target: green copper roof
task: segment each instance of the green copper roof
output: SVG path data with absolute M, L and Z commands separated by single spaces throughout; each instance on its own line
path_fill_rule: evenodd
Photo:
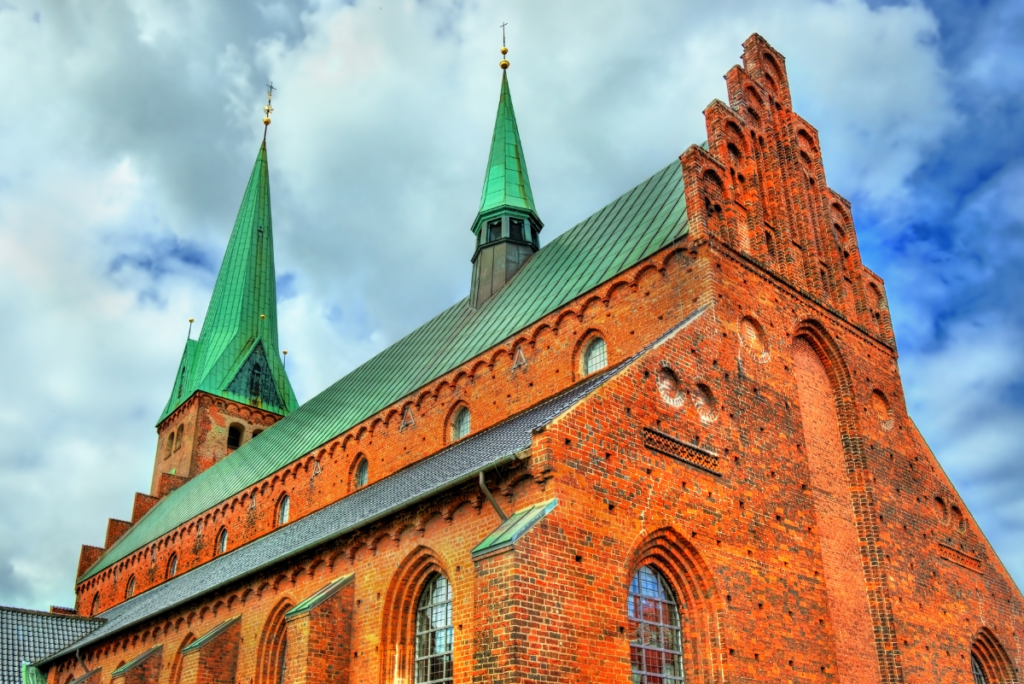
M 686 235 L 687 225 L 682 169 L 678 159 L 538 251 L 506 286 L 476 310 L 464 299 L 360 366 L 263 433 L 165 497 L 107 551 L 82 579 L 92 576 L 216 504 L 227 499 L 463 363 L 507 339 L 548 314 Z
M 224 621 L 196 640 L 181 649 L 181 653 L 184 654 L 198 650 L 210 642 L 223 633 L 235 623 L 241 620 L 242 615 L 238 615 Z
M 498 109 L 482 194 L 479 213 L 483 213 L 501 207 L 513 207 L 537 213 L 533 197 L 507 79 L 507 72 L 503 72 Z
M 298 405 L 280 358 L 278 339 L 277 311 L 270 194 L 266 146 L 265 141 L 261 146 L 238 212 L 198 341 L 187 340 L 170 397 L 158 421 L 161 422 L 195 391 L 200 390 L 285 415 L 296 409 Z
M 306 599 L 302 601 L 297 605 L 286 613 L 286 619 L 290 619 L 298 616 L 311 610 L 331 597 L 341 589 L 349 584 L 354 578 L 354 573 L 349 573 L 329 583 Z
M 163 649 L 163 644 L 152 647 L 129 662 L 114 670 L 111 674 L 112 679 L 123 675 L 132 669 L 136 667 Z
M 558 503 L 557 498 L 534 505 L 514 513 L 472 550 L 471 555 L 475 558 L 491 552 L 512 547 L 516 541 L 529 531 L 534 525 L 554 510 Z

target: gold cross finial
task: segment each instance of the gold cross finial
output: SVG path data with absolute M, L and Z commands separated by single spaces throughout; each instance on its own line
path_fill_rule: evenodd
M 505 27 L 509 24 L 505 22 L 499 26 L 502 30 L 502 37 L 503 43 L 501 51 L 503 58 L 499 63 L 499 65 L 502 70 L 506 70 L 509 66 L 509 61 L 504 57 L 509 52 L 506 46 Z
M 273 86 L 272 81 L 267 86 L 267 103 L 263 108 L 265 114 L 263 121 L 265 128 L 264 141 L 266 138 L 266 127 L 268 127 L 271 122 L 271 115 L 274 111 L 274 110 L 271 104 L 273 91 L 278 90 Z

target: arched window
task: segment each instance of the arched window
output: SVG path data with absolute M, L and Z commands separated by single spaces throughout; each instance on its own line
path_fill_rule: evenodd
M 451 430 L 452 434 L 452 440 L 456 441 L 465 437 L 470 433 L 471 425 L 471 417 L 469 409 L 464 406 L 458 409 L 453 417 Z
M 287 601 L 282 601 L 269 615 L 263 629 L 257 649 L 257 673 L 256 684 L 284 684 L 288 683 L 287 674 L 287 655 L 288 647 L 285 615 L 293 606 Z
M 132 598 L 135 592 L 136 584 L 134 574 L 129 579 L 127 585 L 125 593 L 125 598 L 128 599 Z
M 586 376 L 594 373 L 606 367 L 607 363 L 607 357 L 606 344 L 603 338 L 596 337 L 588 343 L 584 351 L 583 358 L 583 374 Z
M 216 544 L 216 554 L 219 555 L 225 553 L 227 549 L 228 536 L 228 532 L 226 528 L 222 528 L 218 534 Z
M 173 430 L 168 435 L 166 454 L 166 457 L 169 457 L 174 450 L 175 442 L 175 434 Z
M 438 573 L 426 583 L 418 603 L 415 627 L 414 680 L 415 684 L 443 684 L 453 682 L 453 633 L 451 588 L 447 578 L 442 574 Z
M 180 424 L 177 429 L 175 443 L 175 450 L 180 449 L 182 444 L 183 438 L 183 434 L 184 426 Z
M 355 479 L 355 488 L 361 488 L 367 485 L 368 478 L 368 461 L 364 456 L 359 462 L 356 468 Z
M 242 439 L 243 429 L 239 424 L 233 424 L 229 426 L 227 442 L 227 447 L 230 449 L 235 449 L 239 447 Z
M 284 525 L 289 522 L 290 508 L 290 498 L 288 495 L 284 495 L 280 499 L 277 510 L 277 525 Z
M 93 597 L 90 616 L 94 616 L 99 613 L 100 603 L 100 595 L 98 591 Z
M 636 684 L 680 684 L 684 682 L 680 614 L 671 589 L 660 572 L 648 564 L 640 568 L 633 577 L 628 592 L 628 615 L 631 639 L 630 644 L 630 656 L 632 667 L 632 681 Z
M 171 555 L 170 559 L 167 566 L 167 571 L 166 576 L 168 580 L 176 576 L 178 568 L 178 558 L 176 553 Z
M 983 670 L 980 663 L 975 655 L 971 654 L 971 666 L 974 684 L 988 684 Z

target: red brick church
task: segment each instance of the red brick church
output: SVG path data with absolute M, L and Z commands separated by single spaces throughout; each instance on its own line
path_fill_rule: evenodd
M 188 340 L 160 421 L 151 492 L 136 495 L 130 521 L 110 520 L 104 547 L 82 547 L 74 609 L 51 614 L 0 608 L 0 623 L 26 625 L 14 647 L 3 628 L 3 682 L 191 684 L 561 682 L 662 684 L 748 682 L 924 683 L 1003 684 L 1021 681 L 1024 600 L 906 412 L 883 281 L 861 263 L 849 202 L 827 186 L 816 129 L 793 112 L 784 58 L 756 34 L 745 41 L 742 63 L 725 74 L 729 100 L 706 107 L 707 141 L 686 150 L 630 190 L 542 247 L 542 215 L 534 202 L 505 70 L 474 237 L 469 295 L 299 407 L 291 388 L 278 345 L 271 207 L 266 143 L 259 149 L 198 340 Z

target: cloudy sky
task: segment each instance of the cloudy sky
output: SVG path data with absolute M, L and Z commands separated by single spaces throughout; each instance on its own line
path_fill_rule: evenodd
M 271 78 L 279 88 L 269 147 L 283 344 L 296 393 L 303 402 L 367 358 L 468 292 L 471 238 L 499 88 L 500 22 L 508 21 L 510 79 L 536 199 L 549 240 L 705 138 L 702 109 L 725 92 L 722 76 L 739 58 L 743 39 L 758 31 L 787 57 L 795 109 L 819 129 L 830 185 L 852 200 L 865 263 L 887 281 L 911 414 L 1018 583 L 1024 582 L 1024 456 L 1019 445 L 1024 417 L 1024 131 L 1024 4 L 1010 0 L 907 2 L 840 0 L 585 2 L 437 0 L 356 2 L 58 1 L 0 1 L 0 413 L 0 604 L 40 608 L 70 604 L 80 544 L 102 545 L 107 517 L 128 518 L 134 491 L 148 491 L 155 442 L 154 423 L 167 398 L 191 317 L 201 321 L 230 228 L 259 143 L 264 85 Z

